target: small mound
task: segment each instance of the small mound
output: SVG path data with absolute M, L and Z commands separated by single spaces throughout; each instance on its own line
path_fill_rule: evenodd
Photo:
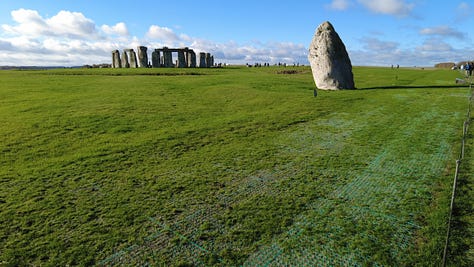
M 277 71 L 277 74 L 295 74 L 300 73 L 303 71 L 293 70 L 283 70 L 281 71 Z

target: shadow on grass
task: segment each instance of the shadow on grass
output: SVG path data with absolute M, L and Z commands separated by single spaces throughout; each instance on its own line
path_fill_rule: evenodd
M 357 90 L 367 90 L 386 89 L 441 89 L 460 88 L 467 87 L 470 85 L 464 84 L 459 84 L 455 85 L 430 85 L 414 86 L 402 85 L 384 86 L 366 87 L 360 88 L 355 89 Z

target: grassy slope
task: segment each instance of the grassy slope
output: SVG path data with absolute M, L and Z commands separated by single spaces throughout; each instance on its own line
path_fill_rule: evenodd
M 317 98 L 312 97 L 313 82 L 308 68 L 298 74 L 276 74 L 278 69 L 171 70 L 63 70 L 40 72 L 0 72 L 0 187 L 0 262 L 11 264 L 121 264 L 164 262 L 171 264 L 245 264 L 327 262 L 335 264 L 342 260 L 353 263 L 407 264 L 424 265 L 439 257 L 442 249 L 452 170 L 466 108 L 467 90 L 450 87 L 458 73 L 445 71 L 367 68 L 355 68 L 356 86 L 365 90 L 330 92 L 320 92 Z M 157 74 L 202 74 L 206 75 L 153 76 Z

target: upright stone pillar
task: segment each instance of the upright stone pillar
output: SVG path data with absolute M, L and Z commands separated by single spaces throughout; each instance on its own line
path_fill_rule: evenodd
M 213 67 L 214 67 L 214 57 L 215 56 L 211 55 L 210 60 L 210 66 Z
M 185 50 L 183 49 L 179 49 L 178 52 L 178 62 L 177 67 L 179 68 L 183 68 L 187 67 L 185 56 Z
M 128 61 L 128 56 L 125 50 L 124 50 L 122 54 L 122 59 L 121 57 L 122 63 L 122 67 L 125 68 L 130 68 L 129 59 Z
M 208 68 L 212 66 L 211 63 L 211 55 L 210 53 L 206 53 L 206 67 Z
M 189 68 L 195 68 L 196 66 L 196 55 L 194 51 L 193 50 L 189 50 L 188 53 L 187 57 L 188 65 Z
M 117 50 L 113 50 L 112 53 L 112 68 L 121 68 L 120 52 Z
M 148 62 L 147 47 L 143 46 L 139 46 L 137 47 L 138 55 L 138 66 L 141 68 L 147 68 L 148 66 Z
M 200 60 L 199 61 L 199 66 L 200 68 L 204 68 L 207 67 L 206 58 L 206 53 L 202 52 L 200 52 L 199 55 Z
M 127 50 L 129 51 L 130 55 L 130 68 L 137 68 L 137 60 L 135 51 L 132 49 Z
M 157 49 L 155 49 L 152 53 L 152 67 L 155 68 L 159 68 L 160 66 L 160 51 Z
M 164 47 L 163 50 L 163 59 L 164 67 L 170 68 L 174 66 L 173 65 L 172 52 L 166 47 Z
M 310 44 L 308 57 L 316 87 L 319 89 L 326 90 L 355 89 L 354 81 L 351 62 L 345 46 L 338 34 L 331 23 L 327 21 L 319 25 Z

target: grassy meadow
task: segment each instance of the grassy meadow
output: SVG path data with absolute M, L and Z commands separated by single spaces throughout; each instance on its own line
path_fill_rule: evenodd
M 455 162 L 459 154 L 463 122 L 467 113 L 469 88 L 454 84 L 454 79 L 463 76 L 457 71 L 354 67 L 356 90 L 313 93 L 314 84 L 309 67 L 287 68 L 270 67 L 260 68 L 229 67 L 220 69 L 73 69 L 38 71 L 0 71 L 0 266 L 91 266 L 142 266 L 147 265 L 194 266 L 435 266 L 441 263 Z M 472 206 L 472 190 L 473 146 L 471 138 L 464 171 L 459 207 L 448 265 L 473 263 L 472 240 Z

